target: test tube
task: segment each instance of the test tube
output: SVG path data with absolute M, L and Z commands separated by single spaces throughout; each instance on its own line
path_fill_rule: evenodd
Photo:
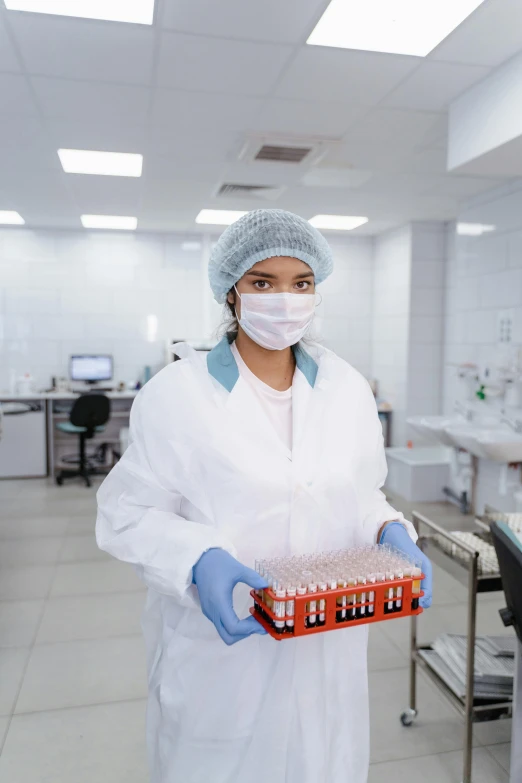
M 375 593 L 374 589 L 369 591 L 368 596 L 369 605 L 367 608 L 367 613 L 369 617 L 373 617 L 375 613 Z M 368 584 L 373 585 L 376 583 L 376 574 L 370 573 L 367 578 Z
M 338 607 L 336 613 L 336 622 L 345 622 L 347 613 L 346 609 L 347 601 L 347 596 L 346 595 L 342 596 L 339 596 L 336 601 L 336 606 Z M 342 579 L 338 579 L 336 583 L 336 588 L 346 588 L 347 584 L 346 580 Z
M 314 612 L 316 611 L 317 607 L 317 600 L 311 600 L 307 605 L 307 611 L 313 613 L 308 616 L 308 627 L 315 627 L 317 620 L 317 616 Z M 307 593 L 313 595 L 317 593 L 317 585 L 311 572 L 308 572 L 309 576 L 307 580 L 308 582 L 307 589 Z
M 357 602 L 357 596 L 354 592 L 351 596 L 348 596 L 348 606 L 347 617 L 348 621 L 356 619 L 357 613 L 355 606 Z M 357 582 L 356 577 L 349 577 L 347 581 L 348 583 L 348 587 L 355 587 Z M 349 607 L 352 606 L 352 608 Z
M 295 614 L 295 598 L 297 591 L 296 585 L 292 585 L 287 587 L 286 594 L 287 594 L 286 609 L 286 631 L 289 633 L 294 633 L 295 622 L 294 618 Z
M 303 581 L 303 577 L 301 577 L 301 579 L 297 585 L 296 592 L 297 596 L 301 596 L 306 595 L 307 591 L 307 587 L 306 582 Z M 305 628 L 308 625 L 306 616 L 304 622 Z M 307 611 L 307 608 L 305 608 L 305 611 Z M 304 606 L 307 607 L 307 605 Z
M 412 604 L 412 609 L 415 610 L 419 608 L 419 596 L 421 588 L 421 583 L 420 578 L 422 574 L 421 568 L 417 566 L 412 568 L 412 575 L 414 580 L 412 586 L 412 593 L 413 597 Z
M 402 586 L 397 586 L 396 591 L 395 611 L 398 612 L 402 611 L 402 600 L 403 590 Z M 399 566 L 396 570 L 395 575 L 396 579 L 404 579 L 404 574 L 402 569 L 403 568 Z
M 278 619 L 275 620 L 275 628 L 277 633 L 284 633 L 285 629 L 286 597 L 286 589 L 284 585 L 280 583 L 274 586 L 276 598 L 277 599 L 274 603 L 274 613 Z
M 384 610 L 386 614 L 394 612 L 394 600 L 393 602 L 394 594 L 394 589 L 392 585 L 387 591 L 387 597 L 389 601 L 385 602 Z M 388 571 L 385 575 L 387 581 L 394 581 L 394 572 Z
M 324 626 L 326 622 L 326 597 L 319 597 L 319 607 L 318 626 Z M 318 586 L 319 592 L 323 593 L 328 590 L 328 583 L 325 581 L 320 581 Z
M 363 604 L 363 605 L 358 608 L 357 613 L 357 617 L 361 619 L 366 616 L 366 606 L 364 605 L 366 602 L 366 592 L 363 592 L 357 595 L 357 602 Z M 362 576 L 358 576 L 357 581 L 358 585 L 366 585 L 366 577 Z

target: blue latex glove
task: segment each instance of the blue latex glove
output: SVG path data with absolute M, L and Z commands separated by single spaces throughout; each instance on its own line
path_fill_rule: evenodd
M 432 566 L 430 561 L 411 539 L 404 525 L 399 522 L 390 522 L 384 529 L 379 543 L 392 546 L 421 563 L 422 572 L 425 578 L 422 580 L 421 587 L 425 594 L 419 601 L 420 606 L 424 608 L 430 608 L 432 601 Z
M 251 587 L 257 589 L 268 587 L 268 583 L 255 571 L 243 565 L 223 549 L 215 548 L 204 553 L 193 568 L 193 582 L 197 587 L 203 613 L 215 626 L 220 636 L 227 645 L 231 645 L 255 633 L 266 634 L 265 630 L 252 615 L 240 621 L 234 610 L 232 597 L 234 588 L 238 583 L 245 583 Z

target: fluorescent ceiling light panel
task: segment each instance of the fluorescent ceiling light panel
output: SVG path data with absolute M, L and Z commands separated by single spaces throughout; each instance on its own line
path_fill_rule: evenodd
M 497 227 L 495 225 L 476 223 L 457 223 L 456 230 L 458 235 L 467 236 L 481 236 L 482 234 L 494 231 Z
M 153 21 L 154 9 L 154 0 L 4 0 L 6 9 L 37 13 L 74 17 L 151 25 Z
M 90 215 L 82 215 L 81 218 L 82 225 L 86 228 L 106 229 L 125 230 L 135 230 L 137 227 L 137 218 L 129 216 Z
M 59 149 L 58 153 L 63 169 L 67 173 L 130 177 L 141 177 L 144 157 L 140 154 L 66 149 Z
M 25 224 L 25 221 L 19 213 L 15 211 L 4 211 L 0 210 L 0 224 L 19 225 Z
M 247 213 L 244 211 L 220 210 L 202 209 L 196 218 L 196 223 L 212 225 L 230 225 Z
M 426 56 L 474 11 L 485 0 L 332 0 L 308 40 L 307 44 L 419 56 Z
M 198 241 L 186 241 L 181 244 L 181 249 L 184 251 L 198 251 L 202 248 L 202 243 Z
M 326 215 L 320 214 L 310 219 L 309 223 L 313 226 L 319 229 L 330 230 L 352 230 L 368 222 L 368 218 L 361 216 Z

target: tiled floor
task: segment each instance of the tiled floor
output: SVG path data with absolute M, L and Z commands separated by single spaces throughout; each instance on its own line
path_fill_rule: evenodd
M 100 779 L 109 783 L 146 783 L 144 720 L 146 687 L 144 654 L 139 625 L 145 593 L 131 568 L 114 561 L 96 548 L 93 536 L 95 509 L 94 491 L 75 484 L 59 488 L 45 481 L 0 482 L 0 748 L 0 783 L 91 783 Z M 407 704 L 408 622 L 394 621 L 371 630 L 369 659 L 372 718 L 372 762 L 369 783 L 422 779 L 423 783 L 458 783 L 461 779 L 463 723 L 439 693 L 420 677 L 418 694 L 420 713 L 416 724 L 407 730 L 399 723 L 399 714 Z M 474 783 L 508 783 L 510 724 L 509 720 L 475 727 Z M 436 567 L 434 608 L 419 621 L 420 636 L 428 640 L 441 630 L 462 631 L 465 608 L 466 590 Z M 480 632 L 504 633 L 497 611 L 503 600 L 497 594 L 480 600 L 479 627 Z M 442 504 L 421 505 L 421 510 L 448 528 L 461 529 L 470 523 L 452 506 Z M 407 512 L 407 505 L 396 499 L 396 506 Z

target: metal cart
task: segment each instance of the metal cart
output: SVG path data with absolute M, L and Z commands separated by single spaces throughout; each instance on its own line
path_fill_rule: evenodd
M 411 726 L 417 715 L 416 679 L 418 666 L 423 671 L 464 718 L 465 724 L 465 734 L 463 776 L 463 783 L 471 783 L 473 726 L 474 722 L 494 720 L 512 716 L 512 700 L 492 703 L 492 701 L 474 698 L 474 684 L 477 593 L 502 591 L 500 574 L 480 574 L 478 565 L 479 555 L 476 551 L 423 515 L 414 511 L 411 518 L 419 537 L 418 544 L 431 560 L 440 566 L 468 588 L 467 649 L 465 698 L 459 698 L 430 664 L 428 657 L 423 657 L 422 652 L 431 649 L 429 645 L 417 646 L 417 616 L 411 616 L 410 659 L 410 685 L 409 708 L 402 713 L 401 720 L 404 726 Z M 436 536 L 440 536 L 449 541 L 459 557 L 454 557 L 446 552 L 437 542 Z

